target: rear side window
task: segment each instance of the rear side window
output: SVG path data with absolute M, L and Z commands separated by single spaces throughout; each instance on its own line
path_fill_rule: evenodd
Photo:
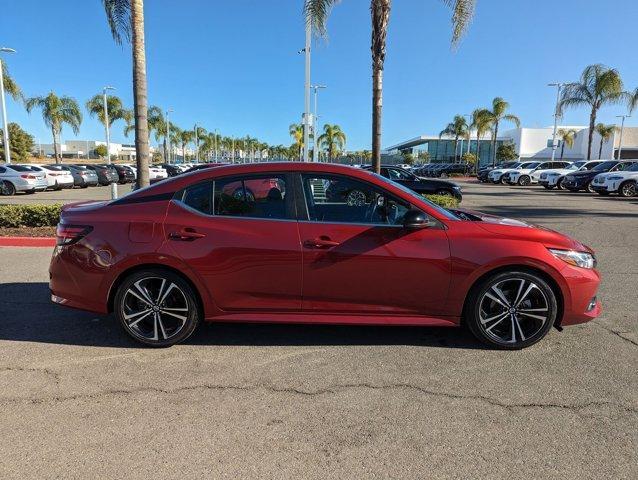
M 210 215 L 212 211 L 212 182 L 205 182 L 191 186 L 183 190 L 181 198 L 182 203 L 202 213 Z
M 237 216 L 253 218 L 280 219 L 290 218 L 291 205 L 291 198 L 287 197 L 287 188 L 285 176 L 277 174 L 224 178 L 214 181 L 214 214 L 218 216 Z

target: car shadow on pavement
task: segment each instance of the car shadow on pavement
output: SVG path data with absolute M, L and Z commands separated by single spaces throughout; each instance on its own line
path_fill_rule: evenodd
M 436 327 L 354 326 L 326 325 L 223 323 L 204 323 L 184 344 L 189 345 L 270 346 L 355 345 L 405 345 L 446 348 L 481 349 L 486 348 L 472 337 L 465 329 Z M 122 348 L 133 348 L 141 346 L 126 335 L 113 316 L 102 316 L 63 307 L 50 302 L 48 283 L 0 283 L 0 340 L 83 346 Z

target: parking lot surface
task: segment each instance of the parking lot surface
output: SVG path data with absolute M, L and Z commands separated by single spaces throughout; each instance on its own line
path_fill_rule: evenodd
M 488 350 L 459 329 L 262 325 L 203 325 L 186 344 L 159 350 L 140 348 L 122 332 L 114 320 L 50 305 L 46 279 L 50 249 L 0 249 L 0 434 L 0 478 L 572 478 L 638 478 L 638 325 L 638 201 L 510 187 L 464 183 L 464 207 L 527 220 L 573 235 L 596 250 L 603 279 L 600 295 L 605 312 L 597 321 L 551 332 L 541 343 L 520 352 Z

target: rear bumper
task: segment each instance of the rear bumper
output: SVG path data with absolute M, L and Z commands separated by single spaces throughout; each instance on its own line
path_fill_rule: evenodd
M 36 191 L 40 191 L 48 189 L 48 183 L 46 179 L 38 181 L 29 181 L 20 179 L 20 180 L 15 179 L 11 179 L 11 180 L 15 187 L 17 191 L 21 192 Z

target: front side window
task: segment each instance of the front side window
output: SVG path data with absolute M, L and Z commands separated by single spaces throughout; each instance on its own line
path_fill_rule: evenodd
M 182 192 L 180 200 L 186 205 L 202 213 L 210 215 L 212 211 L 212 182 L 204 182 L 188 187 Z
M 371 224 L 386 225 L 401 225 L 405 214 L 410 209 L 410 205 L 405 202 L 395 198 L 386 192 L 367 183 L 348 177 L 343 176 L 303 175 L 303 187 L 310 221 L 333 223 Z
M 386 176 L 392 180 L 399 180 L 404 181 L 411 180 L 414 178 L 413 177 L 409 172 L 398 169 L 390 168 L 388 170 L 388 175 Z
M 259 176 L 237 177 L 217 179 L 214 183 L 214 214 L 220 216 L 237 216 L 253 218 L 282 219 L 290 218 L 288 203 L 286 196 L 287 190 L 285 175 L 261 175 Z

